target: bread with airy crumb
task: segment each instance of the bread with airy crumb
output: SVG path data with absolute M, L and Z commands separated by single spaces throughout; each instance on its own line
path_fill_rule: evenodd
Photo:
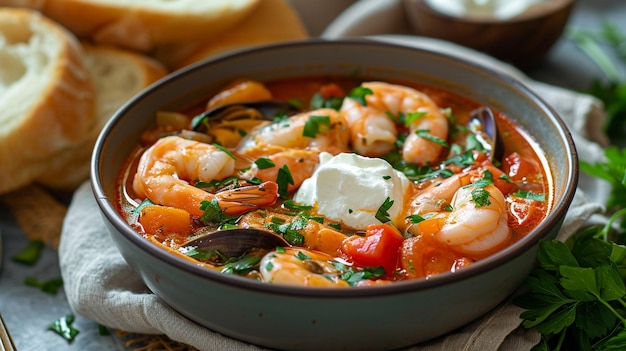
M 251 13 L 261 0 L 186 0 L 166 1 L 144 0 L 0 0 L 0 5 L 11 6 L 27 6 L 36 7 L 50 18 L 60 23 L 81 38 L 90 40 L 98 44 L 110 44 L 148 53 L 159 46 L 216 37 Z
M 85 62 L 95 87 L 96 98 L 95 102 L 96 122 L 88 133 L 86 138 L 78 145 L 64 150 L 48 160 L 45 172 L 38 178 L 38 182 L 50 188 L 66 190 L 72 190 L 89 177 L 90 162 L 92 151 L 99 133 L 115 112 L 120 107 L 133 96 L 168 73 L 166 67 L 159 62 L 147 56 L 136 52 L 109 46 L 93 45 L 84 42 Z
M 213 55 L 237 49 L 259 45 L 292 40 L 307 39 L 309 35 L 298 14 L 287 0 L 263 0 L 252 13 L 229 30 L 218 37 L 192 42 L 182 42 L 159 48 L 153 55 L 172 70 L 180 68 L 196 62 Z
M 95 124 L 94 104 L 94 90 L 84 60 L 82 48 L 74 36 L 61 26 L 33 10 L 13 8 L 0 8 L 0 195 L 30 183 L 44 172 L 47 160 L 60 151 L 78 145 Z

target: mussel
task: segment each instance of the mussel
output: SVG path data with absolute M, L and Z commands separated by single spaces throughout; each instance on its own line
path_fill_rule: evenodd
M 192 120 L 192 126 L 193 130 L 197 131 L 201 129 L 211 121 L 232 121 L 242 119 L 273 120 L 276 116 L 285 115 L 289 116 L 300 112 L 299 107 L 288 101 L 276 100 L 259 100 L 255 101 L 241 102 L 236 103 L 221 105 L 210 109 L 196 116 Z
M 470 128 L 476 135 L 478 140 L 487 151 L 492 161 L 494 160 L 501 161 L 504 155 L 504 145 L 498 130 L 497 124 L 492 110 L 487 107 L 481 107 L 474 110 L 470 113 Z
M 270 250 L 280 247 L 286 247 L 291 245 L 282 237 L 267 230 L 249 228 L 237 228 L 233 229 L 219 230 L 192 240 L 182 245 L 183 250 L 199 250 L 207 252 L 220 252 L 216 258 L 233 258 L 240 257 L 253 250 L 263 249 Z M 211 258 L 207 258 L 209 262 L 214 263 Z

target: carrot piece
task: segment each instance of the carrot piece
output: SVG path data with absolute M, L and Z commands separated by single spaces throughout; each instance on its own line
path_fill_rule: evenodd
M 171 207 L 156 205 L 143 207 L 139 219 L 139 223 L 143 226 L 145 233 L 156 235 L 165 235 L 176 234 L 180 236 L 188 236 L 191 232 L 191 217 L 190 213 L 182 209 Z
M 326 227 L 320 227 L 319 231 L 318 231 L 313 249 L 317 249 L 318 250 L 331 255 L 337 255 L 338 251 L 342 244 L 342 243 L 347 237 L 346 235 L 336 230 Z
M 443 226 L 445 221 L 445 217 L 441 216 L 434 216 L 417 223 L 417 229 L 418 233 L 423 234 L 433 234 L 441 230 Z

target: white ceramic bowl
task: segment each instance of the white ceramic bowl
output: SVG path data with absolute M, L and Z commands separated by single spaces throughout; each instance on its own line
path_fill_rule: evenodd
M 94 153 L 92 167 L 93 190 L 111 235 L 126 261 L 142 277 L 147 287 L 177 311 L 200 324 L 224 335 L 258 345 L 279 349 L 338 350 L 387 350 L 412 345 L 447 333 L 481 316 L 509 296 L 523 281 L 535 263 L 537 244 L 541 239 L 554 237 L 574 196 L 578 174 L 576 151 L 566 127 L 554 111 L 526 87 L 506 76 L 462 60 L 426 50 L 368 40 L 338 41 L 315 40 L 280 44 L 233 53 L 206 61 L 170 75 L 134 98 L 119 110 L 100 135 Z M 128 154 L 136 144 L 142 131 L 153 126 L 155 111 L 163 109 L 171 110 L 217 89 L 235 78 L 244 77 L 261 80 L 315 74 L 350 74 L 358 70 L 364 76 L 380 79 L 408 79 L 453 91 L 492 106 L 507 114 L 531 134 L 545 151 L 553 176 L 554 201 L 552 210 L 544 222 L 523 239 L 501 252 L 453 273 L 442 274 L 426 280 L 404 281 L 388 285 L 348 289 L 331 289 L 278 286 L 206 270 L 161 250 L 138 235 L 116 212 L 114 205 L 118 172 Z

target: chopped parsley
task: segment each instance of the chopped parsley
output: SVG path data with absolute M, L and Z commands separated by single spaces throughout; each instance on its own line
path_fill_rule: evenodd
M 75 317 L 72 313 L 62 317 L 53 322 L 48 326 L 48 330 L 52 330 L 59 335 L 69 342 L 72 342 L 79 333 L 79 330 L 72 326 L 75 319 Z
M 537 201 L 541 202 L 545 202 L 545 194 L 540 193 L 536 193 L 529 191 L 525 191 L 519 190 L 515 192 L 512 195 L 516 197 L 521 198 Z
M 278 170 L 276 182 L 278 186 L 278 192 L 280 197 L 285 199 L 288 198 L 288 185 L 294 185 L 294 181 L 288 166 L 286 164 Z
M 233 155 L 231 151 L 230 151 L 224 147 L 216 143 L 213 143 L 212 145 L 224 152 L 230 157 L 234 160 L 236 160 L 235 156 Z
M 405 114 L 404 115 L 404 120 L 402 123 L 407 126 L 410 126 L 418 120 L 427 115 L 427 112 L 410 112 Z
M 275 167 L 275 163 L 271 160 L 269 158 L 265 158 L 264 157 L 257 159 L 254 163 L 256 164 L 259 169 L 266 169 L 270 168 Z
M 365 268 L 356 270 L 352 267 L 348 267 L 344 264 L 339 262 L 330 262 L 341 274 L 340 279 L 346 281 L 349 285 L 353 286 L 361 281 L 379 277 L 386 275 L 386 270 L 381 266 Z
M 300 204 L 290 199 L 285 201 L 284 200 L 283 206 L 287 209 L 297 211 L 304 211 L 312 209 L 312 207 L 313 206 Z
M 351 90 L 349 94 L 348 93 L 348 97 L 360 103 L 361 105 L 366 106 L 366 101 L 365 99 L 367 95 L 370 95 L 374 93 L 371 89 L 361 86 L 360 86 Z
M 221 271 L 222 273 L 233 274 L 244 274 L 257 267 L 262 257 L 258 255 L 247 255 L 240 258 L 233 260 L 231 260 L 224 265 Z
M 283 218 L 273 217 L 267 227 L 274 232 L 281 235 L 289 244 L 297 246 L 301 246 L 304 242 L 304 237 L 299 231 L 303 229 L 307 224 L 309 219 L 307 216 L 299 215 L 287 224 Z
M 340 109 L 343 102 L 343 97 L 329 97 L 328 99 L 324 99 L 323 95 L 318 92 L 313 95 L 310 101 L 310 104 L 313 109 L 327 108 L 331 108 L 336 110 Z
M 425 218 L 417 214 L 413 214 L 415 215 L 410 215 L 406 217 L 405 218 L 409 220 L 411 223 L 416 224 L 420 222 L 425 220 Z
M 446 140 L 437 137 L 431 134 L 430 135 L 430 130 L 426 129 L 415 130 L 415 134 L 422 138 L 440 145 L 444 147 L 448 147 L 448 144 Z
M 303 131 L 302 136 L 307 137 L 314 138 L 317 134 L 322 134 L 329 131 L 331 127 L 331 121 L 329 116 L 321 116 L 311 115 L 305 123 Z
M 41 282 L 35 277 L 26 277 L 24 281 L 26 285 L 38 288 L 42 291 L 49 294 L 54 295 L 59 291 L 57 290 L 63 286 L 63 281 L 60 277 L 49 279 L 45 281 Z
M 12 261 L 27 265 L 35 265 L 38 261 L 45 246 L 44 242 L 41 240 L 31 240 L 28 244 L 24 249 L 12 257 Z
M 201 202 L 200 209 L 204 211 L 200 218 L 203 223 L 215 223 L 221 225 L 228 223 L 234 224 L 239 216 L 235 216 L 229 215 L 223 212 L 219 205 L 217 198 L 215 198 L 210 201 L 205 200 Z
M 376 213 L 375 218 L 381 222 L 382 223 L 386 223 L 391 221 L 388 211 L 393 205 L 394 201 L 387 197 L 383 203 L 378 209 Z

